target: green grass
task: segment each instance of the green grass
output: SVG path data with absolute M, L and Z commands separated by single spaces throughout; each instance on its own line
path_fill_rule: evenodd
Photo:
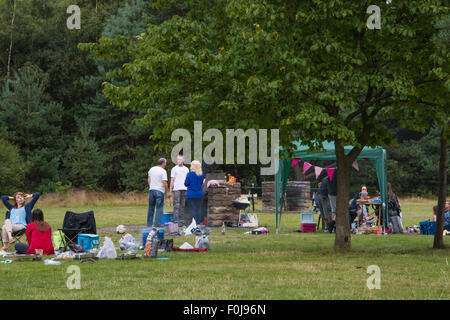
M 80 264 L 74 261 L 66 261 L 60 266 L 47 266 L 40 262 L 14 262 L 10 264 L 0 264 L 0 299 L 319 299 L 449 299 L 449 250 L 432 250 L 433 237 L 413 234 L 383 236 L 371 235 L 352 235 L 352 249 L 349 253 L 333 250 L 334 235 L 322 233 L 301 234 L 292 231 L 299 228 L 299 214 L 285 214 L 280 235 L 274 232 L 275 220 L 273 214 L 262 213 L 258 216 L 261 225 L 267 226 L 272 233 L 268 235 L 244 235 L 247 230 L 229 229 L 223 237 L 218 229 L 213 229 L 210 236 L 211 250 L 207 252 L 172 252 L 158 254 L 170 260 L 161 261 L 146 259 L 126 261 L 100 260 L 92 264 Z M 50 207 L 42 207 L 47 221 L 56 229 L 60 227 L 66 209 L 79 212 L 94 209 L 98 228 L 121 224 L 145 224 L 147 208 L 143 206 L 107 206 L 71 208 Z M 432 202 L 412 202 L 403 202 L 404 225 L 415 224 L 431 217 Z M 368 265 L 378 265 L 381 270 L 381 290 L 369 290 L 366 286 Z M 68 265 L 79 265 L 81 270 L 81 290 L 67 290 L 66 282 L 70 274 L 66 273 Z M 174 237 L 175 245 L 180 245 L 186 241 L 193 245 L 195 237 Z M 117 246 L 120 235 L 109 234 Z M 133 235 L 139 238 L 139 232 L 134 230 Z M 444 242 L 450 245 L 450 236 Z

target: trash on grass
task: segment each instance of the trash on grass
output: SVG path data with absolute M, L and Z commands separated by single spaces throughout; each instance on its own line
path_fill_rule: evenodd
M 196 237 L 195 248 L 203 248 L 210 249 L 210 242 L 208 236 L 204 235 L 203 235 L 199 237 Z
M 195 219 L 193 218 L 191 223 L 186 229 L 184 233 L 185 236 L 189 235 L 193 235 L 193 230 L 194 232 L 197 227 L 197 225 Z
M 44 261 L 44 265 L 61 265 L 61 262 L 59 261 L 55 261 L 51 259 L 47 259 Z
M 180 246 L 180 249 L 192 249 L 195 247 L 192 247 L 189 243 L 185 242 L 186 243 L 182 243 L 184 244 Z
M 113 243 L 112 241 L 109 237 L 105 237 L 105 239 L 103 245 L 100 250 L 97 256 L 97 258 L 104 259 L 102 258 L 106 258 L 113 259 L 117 257 L 117 253 Z
M 139 246 L 136 240 L 131 234 L 127 233 L 119 240 L 119 248 L 122 250 L 137 250 Z

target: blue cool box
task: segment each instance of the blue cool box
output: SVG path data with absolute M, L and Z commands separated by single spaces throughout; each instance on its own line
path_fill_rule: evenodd
M 99 235 L 87 234 L 81 234 L 79 235 L 78 236 L 78 245 L 80 245 L 83 249 L 83 250 L 87 251 L 95 246 L 98 247 L 100 243 L 99 239 Z
M 162 217 L 162 225 L 166 224 L 164 223 L 172 222 L 173 220 L 173 213 L 164 213 Z

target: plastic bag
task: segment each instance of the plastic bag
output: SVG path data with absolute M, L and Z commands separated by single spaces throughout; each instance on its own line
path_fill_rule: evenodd
M 182 243 L 184 244 L 180 246 L 180 249 L 193 249 L 193 248 L 189 243 L 185 242 L 186 243 Z
M 198 227 L 197 226 L 195 219 L 193 217 L 192 222 L 188 227 L 187 227 L 185 231 L 185 235 L 192 235 L 194 230 Z
M 66 244 L 64 240 L 64 236 L 61 235 L 59 231 L 55 231 L 53 232 L 52 233 L 52 243 L 55 250 L 57 250 L 60 248 L 65 248 L 66 246 Z
M 137 250 L 139 246 L 137 243 L 135 238 L 131 235 L 127 233 L 127 234 L 122 237 L 119 241 L 119 248 L 122 250 Z
M 100 250 L 97 256 L 99 258 L 107 258 L 114 259 L 117 257 L 117 253 L 113 243 L 111 239 L 109 237 L 105 237 L 104 244 L 103 242 L 103 246 Z
M 208 236 L 204 235 L 203 235 L 199 237 L 196 237 L 195 248 L 205 248 L 209 250 L 210 248 L 210 242 Z

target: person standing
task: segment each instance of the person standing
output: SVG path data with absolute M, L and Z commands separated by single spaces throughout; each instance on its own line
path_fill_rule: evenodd
M 160 158 L 157 163 L 157 166 L 152 167 L 148 172 L 149 196 L 149 206 L 147 220 L 147 226 L 150 227 L 152 226 L 161 227 L 163 211 L 164 207 L 164 195 L 165 191 L 168 191 L 168 184 L 167 173 L 165 169 L 167 162 L 165 158 Z M 170 193 L 168 192 L 168 197 L 170 197 Z
M 204 178 L 200 162 L 194 159 L 191 163 L 191 171 L 187 175 L 184 183 L 187 188 L 186 195 L 186 199 L 188 206 L 191 218 L 194 218 L 197 224 L 200 224 L 204 221 L 201 221 L 202 211 L 203 193 L 202 186 L 204 182 Z
M 331 234 L 335 229 L 336 211 L 337 187 L 337 168 L 336 170 L 335 168 L 334 173 L 327 186 L 329 202 L 330 202 L 331 216 L 331 222 L 329 226 L 328 230 Z
M 388 193 L 388 214 L 389 218 L 388 220 L 389 222 L 392 226 L 392 233 L 403 233 L 402 219 L 401 214 L 400 204 L 398 200 L 398 197 L 394 194 L 390 183 L 388 181 L 387 185 Z
M 32 212 L 31 212 L 36 202 L 40 196 L 40 192 L 33 193 L 32 195 L 26 194 L 21 193 L 23 192 L 18 192 L 12 197 L 6 196 L 2 196 L 1 198 L 5 206 L 9 211 L 7 215 L 6 219 L 2 228 L 2 236 L 3 246 L 1 250 L 8 250 L 8 244 L 14 242 L 14 238 L 12 237 L 12 233 L 26 228 L 27 224 L 31 223 Z M 25 200 L 32 198 L 32 199 L 29 203 L 25 204 Z M 7 200 L 14 200 L 14 205 L 10 204 Z
M 184 159 L 182 155 L 177 156 L 177 165 L 172 168 L 171 173 L 170 194 L 173 195 L 173 208 L 174 222 L 179 223 L 177 224 L 185 225 L 184 217 L 186 197 L 186 192 L 187 188 L 184 184 L 186 177 L 190 170 L 184 165 Z
M 323 220 L 324 222 L 324 232 L 328 232 L 328 226 L 331 219 L 330 202 L 329 202 L 327 186 L 329 182 L 329 177 L 324 177 L 318 190 L 319 208 Z

